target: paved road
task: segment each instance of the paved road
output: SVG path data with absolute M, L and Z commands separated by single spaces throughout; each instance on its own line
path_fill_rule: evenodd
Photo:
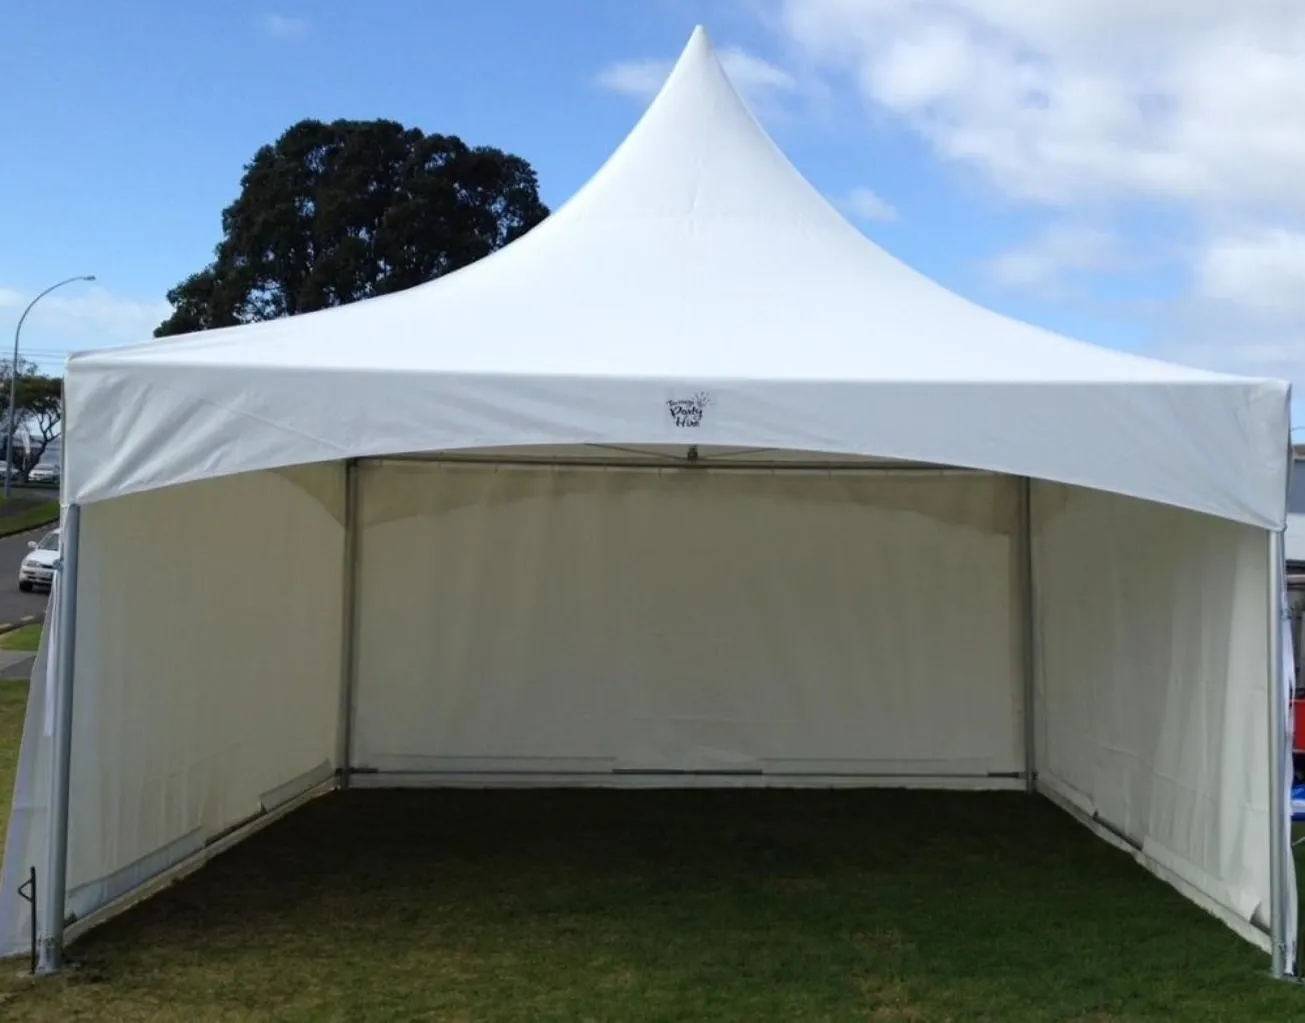
M 44 527 L 34 532 L 0 539 L 0 624 L 17 624 L 25 617 L 43 614 L 48 600 L 48 594 L 44 592 L 22 593 L 17 587 L 17 573 L 22 559 L 28 552 L 28 542 L 39 538 L 51 527 Z

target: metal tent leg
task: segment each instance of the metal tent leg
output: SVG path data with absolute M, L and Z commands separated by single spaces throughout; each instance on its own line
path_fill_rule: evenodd
M 1290 799 L 1291 753 L 1287 740 L 1289 700 L 1284 669 L 1284 616 L 1286 612 L 1284 543 L 1281 530 L 1269 533 L 1268 640 L 1269 677 L 1268 688 L 1270 847 L 1270 930 L 1273 977 L 1283 978 L 1295 972 L 1295 966 L 1288 948 L 1295 945 L 1295 936 L 1288 933 L 1289 922 L 1295 915 L 1288 903 L 1291 890 L 1288 873 L 1292 868 L 1290 861 Z
M 1032 480 L 1023 477 L 1020 481 L 1020 506 L 1018 532 L 1016 537 L 1017 559 L 1017 583 L 1019 590 L 1018 608 L 1022 619 L 1020 624 L 1024 762 L 1024 775 L 1026 791 L 1032 793 L 1036 791 L 1036 723 L 1035 712 L 1037 660 L 1036 593 L 1034 584 Z
M 360 468 L 356 459 L 345 463 L 346 485 L 342 582 L 341 664 L 340 695 L 338 717 L 336 771 L 338 788 L 348 788 L 352 766 L 358 619 L 356 594 L 359 580 L 359 532 Z
M 38 974 L 56 973 L 63 966 L 66 904 L 71 761 L 79 547 L 81 508 L 74 503 L 66 508 L 60 535 L 60 561 L 58 569 L 59 598 L 56 610 L 54 674 L 47 689 L 47 698 L 54 702 L 54 721 L 51 748 L 50 797 L 47 827 L 47 862 L 40 892 Z

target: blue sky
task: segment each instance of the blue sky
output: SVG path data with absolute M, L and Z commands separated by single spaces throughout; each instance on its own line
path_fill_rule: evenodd
M 1238 371 L 1305 379 L 1305 252 L 1299 181 L 1305 181 L 1305 71 L 1305 6 L 1253 0 L 1238 8 L 1213 0 L 1152 4 L 1140 14 L 1130 0 L 1059 0 L 1051 6 L 1000 0 L 427 0 L 183 3 L 154 0 L 67 0 L 58 6 L 8 4 L 0 31 L 10 42 L 0 76 L 7 159 L 0 161 L 0 332 L 12 327 L 25 299 L 62 276 L 95 272 L 97 285 L 73 285 L 42 303 L 24 328 L 24 346 L 51 367 L 66 350 L 138 339 L 166 314 L 165 290 L 207 262 L 245 160 L 300 117 L 383 117 L 515 151 L 536 166 L 546 201 L 556 207 L 581 185 L 632 127 L 662 72 L 700 21 L 708 26 L 741 90 L 797 166 L 884 247 L 944 283 L 984 304 L 1088 340 Z M 1202 83 L 1209 77 L 1240 83 L 1213 96 Z

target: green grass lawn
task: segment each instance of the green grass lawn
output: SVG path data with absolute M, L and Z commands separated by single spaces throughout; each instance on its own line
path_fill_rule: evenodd
M 34 624 L 21 627 L 8 633 L 0 634 L 0 650 L 5 650 L 23 652 L 36 652 L 38 648 L 42 630 L 42 625 Z
M 534 792 L 413 791 L 339 794 L 318 800 L 73 946 L 81 968 L 53 981 L 0 980 L 0 1019 L 7 1021 L 419 1021 L 870 1021 L 874 1023 L 961 1023 L 1305 1020 L 1305 990 L 1268 981 L 1266 958 L 1046 802 L 1024 796 L 886 792 Z M 16 743 L 21 707 L 14 687 L 0 687 L 0 742 Z
M 26 682 L 0 682 L 0 822 L 7 824 L 9 815 L 24 717 L 28 687 Z M 0 824 L 0 853 L 2 853 L 5 837 L 5 828 Z
M 29 496 L 20 496 L 6 501 L 0 497 L 0 537 L 9 536 L 57 523 L 60 508 L 58 500 L 36 499 Z

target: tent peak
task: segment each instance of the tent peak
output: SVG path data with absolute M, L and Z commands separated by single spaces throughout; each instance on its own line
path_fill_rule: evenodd
M 679 63 L 692 58 L 700 59 L 714 57 L 715 53 L 715 48 L 708 32 L 704 25 L 698 24 L 694 28 L 679 58 Z
M 697 25 L 664 83 L 653 105 L 666 93 L 677 90 L 680 80 L 686 78 L 697 78 L 700 83 L 702 75 L 717 75 L 726 82 L 730 90 L 734 91 L 733 86 L 724 70 L 714 45 L 704 25 Z
M 606 229 L 617 223 L 677 220 L 688 226 L 727 220 L 773 225 L 784 219 L 805 233 L 813 223 L 836 233 L 855 231 L 793 166 L 764 129 L 728 75 L 705 28 L 698 25 L 657 94 L 630 133 L 603 166 L 559 211 L 524 238 L 528 248 L 564 233 L 576 238 L 581 222 L 603 222 Z

